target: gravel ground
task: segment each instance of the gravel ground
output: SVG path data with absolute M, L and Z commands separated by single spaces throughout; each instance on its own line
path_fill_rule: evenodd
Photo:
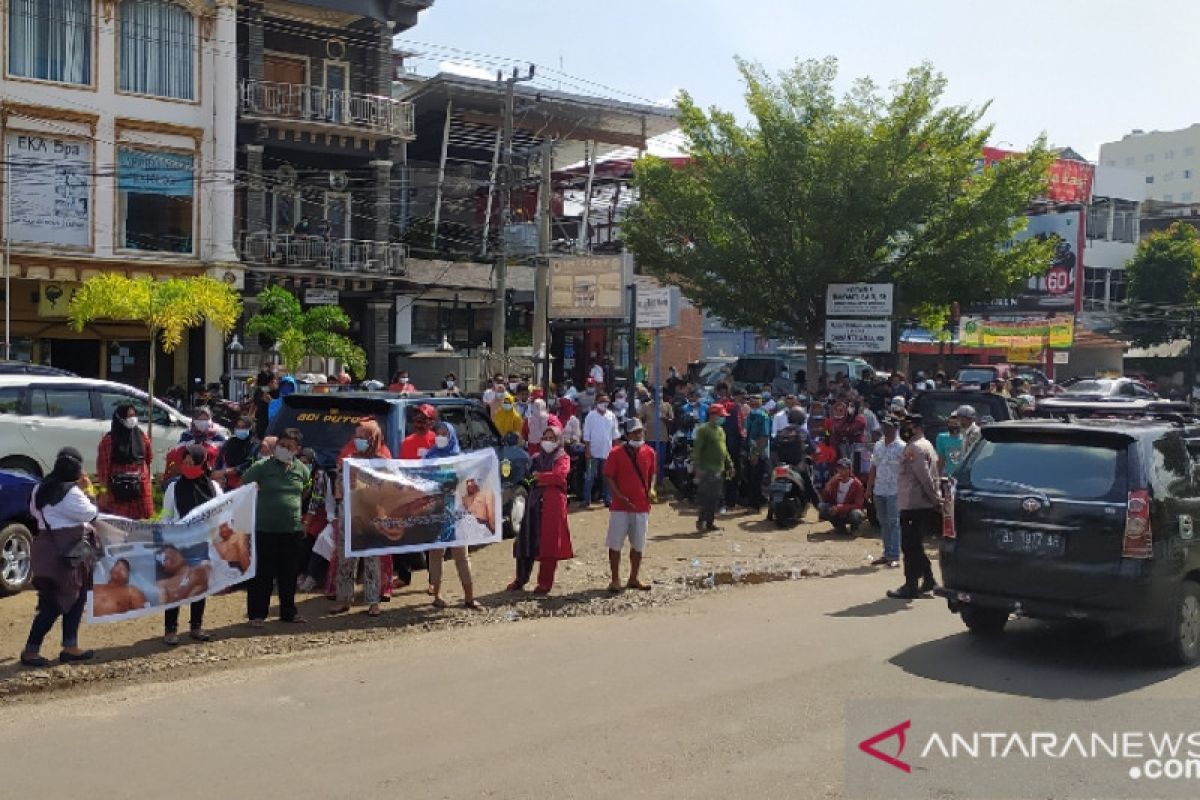
M 767 581 L 850 575 L 876 571 L 868 562 L 880 553 L 877 530 L 864 528 L 864 536 L 853 539 L 833 535 L 825 523 L 808 522 L 782 532 L 758 515 L 732 514 L 717 520 L 723 530 L 705 535 L 696 534 L 694 510 L 665 502 L 654 509 L 642 578 L 654 586 L 650 592 L 627 591 L 617 596 L 607 594 L 608 570 L 604 538 L 608 514 L 603 508 L 572 512 L 570 523 L 577 558 L 560 564 L 554 591 L 547 597 L 503 592 L 514 571 L 510 543 L 491 546 L 471 556 L 481 612 L 454 606 L 462 600 L 453 565 L 447 564 L 443 596 L 452 606 L 444 611 L 430 607 L 424 572 L 415 574 L 413 586 L 397 591 L 378 618 L 368 617 L 360 604 L 349 615 L 329 616 L 332 603 L 320 595 L 300 596 L 300 609 L 310 622 L 296 626 L 272 621 L 262 630 L 245 626 L 244 596 L 240 593 L 210 598 L 204 625 L 215 641 L 198 645 L 182 635 L 180 647 L 168 648 L 161 643 L 162 621 L 159 615 L 104 625 L 83 625 L 80 645 L 97 650 L 96 663 L 28 670 L 17 663 L 36 602 L 32 591 L 0 600 L 0 694 L 7 701 L 40 696 L 51 690 L 108 688 L 118 683 L 170 680 L 212 670 L 238 667 L 250 658 L 281 657 L 349 643 L 390 639 L 411 633 L 473 625 L 511 623 L 534 618 L 618 614 L 675 602 L 699 592 Z M 49 658 L 57 654 L 57 626 L 42 651 Z

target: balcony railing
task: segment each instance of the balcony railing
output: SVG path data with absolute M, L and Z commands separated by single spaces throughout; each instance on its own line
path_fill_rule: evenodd
M 382 96 L 369 95 L 322 87 L 253 80 L 244 80 L 239 83 L 240 109 L 243 115 L 321 124 L 360 129 L 397 138 L 412 138 L 414 134 L 413 106 L 409 103 Z
M 281 267 L 390 275 L 404 275 L 408 249 L 406 244 L 378 241 L 339 239 L 326 239 L 318 236 L 259 233 L 246 235 L 242 238 L 240 255 L 243 261 L 252 266 Z

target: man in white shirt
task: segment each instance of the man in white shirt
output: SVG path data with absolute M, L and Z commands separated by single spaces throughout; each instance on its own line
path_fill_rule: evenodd
M 593 381 L 596 386 L 604 386 L 605 382 L 605 371 L 597 356 L 590 369 L 589 374 L 590 381 Z
M 872 565 L 894 567 L 899 565 L 901 554 L 900 550 L 901 536 L 898 497 L 900 468 L 906 445 L 898 435 L 898 420 L 889 416 L 880 420 L 883 436 L 874 446 L 867 483 L 867 495 L 873 498 L 876 514 L 880 527 L 884 550 L 882 556 L 874 561 Z
M 616 417 L 608 408 L 608 396 L 602 393 L 597 395 L 595 406 L 586 416 L 583 426 L 583 440 L 588 458 L 587 469 L 584 480 L 584 490 L 581 505 L 585 508 L 590 507 L 593 499 L 593 488 L 597 477 L 602 476 L 605 463 L 612 449 L 614 441 L 621 438 Z M 604 505 L 609 506 L 609 495 L 607 483 L 600 477 Z
M 797 406 L 797 397 L 793 394 L 788 394 L 785 397 L 781 408 L 772 416 L 772 439 L 778 436 L 779 433 L 789 425 L 788 412 L 793 408 Z

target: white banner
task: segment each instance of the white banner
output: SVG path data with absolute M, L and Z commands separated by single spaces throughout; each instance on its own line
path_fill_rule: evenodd
M 430 549 L 498 542 L 502 537 L 502 508 L 499 464 L 496 452 L 490 448 L 453 457 L 423 460 L 345 459 L 343 463 L 343 505 L 344 555 L 348 557 L 424 551 Z
M 852 284 L 829 284 L 827 288 L 826 315 L 831 317 L 848 316 L 883 317 L 891 316 L 893 312 L 893 284 L 887 283 L 873 284 L 856 283 Z
M 853 354 L 891 351 L 891 324 L 889 320 L 830 319 L 826 321 L 825 349 L 830 352 L 845 354 Z
M 258 485 L 250 484 L 208 501 L 177 522 L 136 521 L 102 514 L 93 525 L 103 552 L 93 571 L 93 586 L 87 601 L 88 622 L 106 622 L 129 619 L 187 604 L 252 578 L 256 571 L 256 557 L 252 541 Z
M 26 133 L 9 133 L 5 142 L 13 189 L 10 194 L 12 241 L 86 247 L 91 245 L 92 161 L 92 143 L 86 140 L 55 137 Z

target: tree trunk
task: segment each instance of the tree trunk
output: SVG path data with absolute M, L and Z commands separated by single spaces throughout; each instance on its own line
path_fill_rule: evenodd
M 155 364 L 156 360 L 155 345 L 157 337 L 157 331 L 152 328 L 150 333 L 148 402 L 147 407 L 147 432 L 151 445 L 151 451 L 153 455 L 153 422 L 154 408 Z M 153 456 L 152 454 L 151 468 L 153 472 Z
M 811 333 L 806 333 L 804 340 L 806 347 L 806 370 L 805 383 L 809 391 L 812 392 L 816 390 L 820 372 L 820 363 L 817 353 L 817 337 Z

